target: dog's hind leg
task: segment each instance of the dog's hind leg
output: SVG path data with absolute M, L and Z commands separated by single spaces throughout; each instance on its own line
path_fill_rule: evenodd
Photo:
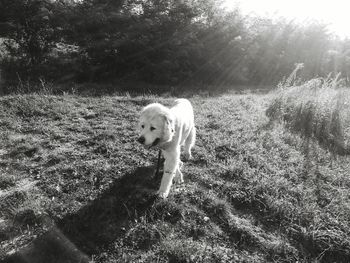
M 196 131 L 195 127 L 192 127 L 192 128 L 188 136 L 185 141 L 184 148 L 184 154 L 185 160 L 190 160 L 192 157 L 191 150 L 195 143 Z
M 184 182 L 183 178 L 183 174 L 182 174 L 181 170 L 180 170 L 183 164 L 180 160 L 178 167 L 176 169 L 176 173 L 173 180 L 174 180 L 175 183 L 180 184 Z

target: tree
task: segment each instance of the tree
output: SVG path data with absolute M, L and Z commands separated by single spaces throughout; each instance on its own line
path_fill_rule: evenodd
M 29 66 L 40 64 L 43 61 L 58 38 L 57 30 L 50 23 L 52 3 L 50 1 L 40 0 L 29 0 L 25 1 L 19 0 L 2 0 L 0 3 L 0 36 L 6 39 L 5 44 L 10 55 L 15 57 L 24 59 Z

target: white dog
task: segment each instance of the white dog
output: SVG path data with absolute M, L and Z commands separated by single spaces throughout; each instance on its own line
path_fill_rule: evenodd
M 180 159 L 180 147 L 184 145 L 184 155 L 187 160 L 191 158 L 191 149 L 195 143 L 196 129 L 195 131 L 193 109 L 191 103 L 186 99 L 177 99 L 174 106 L 170 109 L 158 103 L 153 103 L 148 105 L 142 110 L 139 123 L 140 133 L 138 141 L 147 148 L 150 148 L 156 146 L 160 148 L 165 159 L 163 176 L 162 178 L 160 187 L 157 193 L 160 197 L 165 198 L 168 196 L 172 183 L 173 179 L 181 183 L 183 182 L 183 176 L 180 170 L 182 163 Z

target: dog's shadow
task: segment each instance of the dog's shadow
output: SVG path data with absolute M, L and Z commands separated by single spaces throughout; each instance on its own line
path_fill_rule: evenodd
M 154 176 L 154 167 L 141 167 L 115 181 L 114 184 L 96 199 L 82 208 L 75 214 L 69 215 L 58 221 L 53 223 L 51 228 L 44 234 L 36 239 L 28 246 L 8 257 L 3 262 L 7 263 L 14 262 L 58 263 L 71 262 L 91 262 L 91 255 L 98 252 L 100 248 L 105 246 L 116 240 L 125 233 L 125 230 L 134 219 L 143 215 L 154 205 L 158 202 L 163 202 L 156 198 L 155 192 L 159 183 Z

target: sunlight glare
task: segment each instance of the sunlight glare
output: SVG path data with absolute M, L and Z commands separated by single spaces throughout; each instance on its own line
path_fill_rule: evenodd
M 233 8 L 238 5 L 244 14 L 250 14 L 262 16 L 277 17 L 282 16 L 288 19 L 295 19 L 301 22 L 309 20 L 317 20 L 325 23 L 329 25 L 328 27 L 330 31 L 335 33 L 343 37 L 350 37 L 350 17 L 349 12 L 350 2 L 339 0 L 328 1 L 310 0 L 295 0 L 291 1 L 271 0 L 240 0 L 242 1 L 234 0 L 225 0 L 223 5 L 229 8 Z

